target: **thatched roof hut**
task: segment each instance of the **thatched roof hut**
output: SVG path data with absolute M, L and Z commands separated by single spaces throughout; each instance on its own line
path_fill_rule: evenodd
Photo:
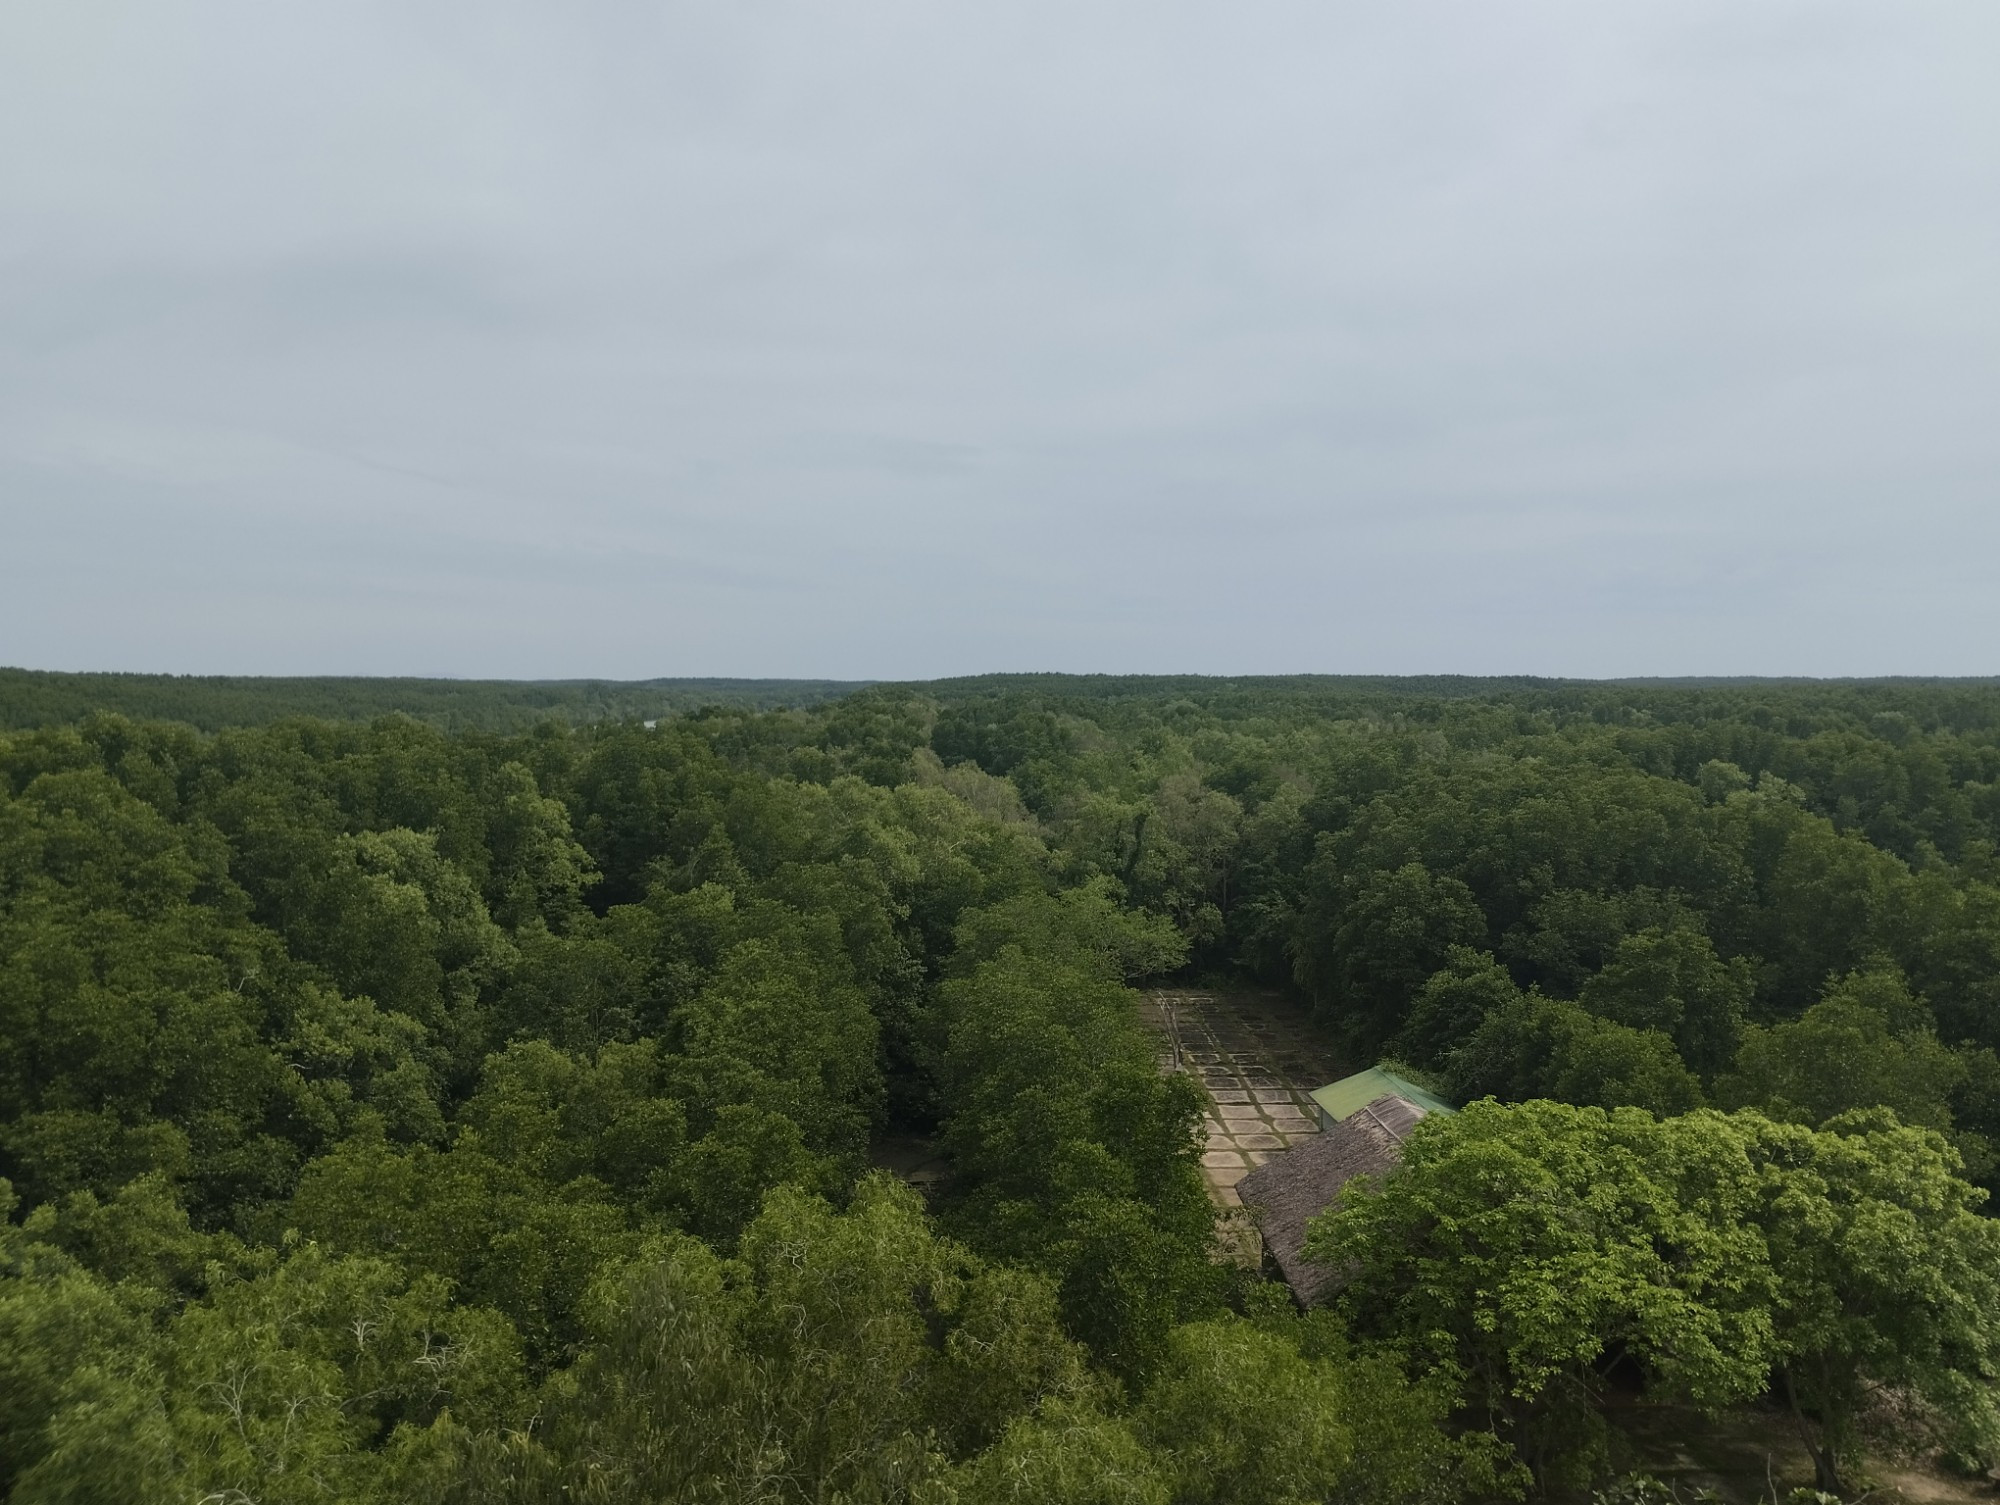
M 1309 1136 L 1249 1172 L 1237 1185 L 1240 1197 L 1255 1219 L 1266 1246 L 1301 1306 L 1310 1306 L 1337 1290 L 1343 1281 L 1339 1271 L 1302 1258 L 1308 1223 L 1331 1205 L 1347 1182 L 1358 1175 L 1381 1175 L 1397 1165 L 1404 1141 L 1428 1110 L 1402 1095 L 1384 1094 L 1317 1134 Z

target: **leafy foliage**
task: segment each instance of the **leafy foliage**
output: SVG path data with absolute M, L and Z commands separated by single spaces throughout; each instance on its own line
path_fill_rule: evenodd
M 2 672 L 0 695 L 0 1249 L 0 1491 L 17 1500 L 735 1499 L 1441 1502 L 1584 1480 L 1605 1462 L 1597 1404 L 1609 1365 L 1638 1365 L 1651 1392 L 1716 1407 L 1770 1390 L 1795 1409 L 1835 1489 L 1887 1393 L 1928 1444 L 1990 1461 L 2000 1259 L 1975 1186 L 2000 1182 L 2000 691 L 1976 683 L 1582 685 L 1537 681 L 987 679 L 912 686 L 183 681 Z M 1350 1054 L 1396 1053 L 1471 1107 L 1419 1133 L 1399 1174 L 1353 1193 L 1316 1236 L 1354 1274 L 1338 1313 L 1294 1314 L 1279 1293 L 1219 1265 L 1198 1164 L 1201 1094 L 1159 1070 L 1132 984 L 1230 970 L 1298 993 Z M 950 1175 L 928 1206 L 869 1171 L 885 1135 L 934 1146 Z
M 1992 1393 L 2000 1372 L 2000 1226 L 1972 1211 L 1984 1197 L 1957 1177 L 1958 1159 L 1936 1133 L 1903 1125 L 1885 1108 L 1847 1115 L 1816 1131 L 1746 1114 L 1703 1112 L 1662 1120 L 1635 1108 L 1606 1111 L 1539 1101 L 1510 1107 L 1488 1101 L 1420 1128 L 1398 1173 L 1378 1186 L 1356 1185 L 1315 1229 L 1309 1247 L 1319 1258 L 1354 1266 L 1341 1309 L 1427 1370 L 1459 1376 L 1465 1399 L 1518 1447 L 1544 1481 L 1582 1478 L 1605 1463 L 1595 1405 L 1607 1356 L 1624 1355 L 1644 1367 L 1649 1387 L 1711 1409 L 1761 1395 L 1773 1376 L 1811 1433 L 1822 1486 L 1838 1490 L 1865 1395 L 1885 1384 L 1919 1397 L 1970 1453 L 1989 1452 L 2000 1439 Z

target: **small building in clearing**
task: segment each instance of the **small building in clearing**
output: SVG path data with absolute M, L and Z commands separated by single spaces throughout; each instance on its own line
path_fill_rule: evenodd
M 1336 1292 L 1343 1282 L 1340 1270 L 1303 1258 L 1308 1224 L 1331 1206 L 1347 1183 L 1357 1176 L 1386 1174 L 1400 1161 L 1403 1144 L 1420 1121 L 1433 1114 L 1449 1115 L 1456 1111 L 1433 1095 L 1378 1067 L 1324 1087 L 1312 1094 L 1321 1114 L 1322 1130 L 1252 1169 L 1238 1184 L 1237 1191 L 1257 1225 L 1266 1250 L 1302 1307 L 1309 1307 Z
M 1397 1074 L 1378 1065 L 1317 1089 L 1311 1095 L 1319 1113 L 1320 1127 L 1324 1131 L 1349 1118 L 1379 1097 L 1392 1095 L 1414 1104 L 1428 1113 L 1449 1115 L 1456 1111 L 1441 1099 Z

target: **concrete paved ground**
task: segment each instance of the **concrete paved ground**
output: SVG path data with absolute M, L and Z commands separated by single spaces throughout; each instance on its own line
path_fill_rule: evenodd
M 1308 1093 L 1344 1074 L 1340 1064 L 1316 1034 L 1301 1007 L 1273 995 L 1162 991 L 1149 995 L 1146 1013 L 1162 1039 L 1161 1067 L 1196 1073 L 1211 1103 L 1204 1127 L 1203 1173 L 1213 1199 L 1222 1209 L 1241 1206 L 1234 1186 L 1250 1168 L 1317 1129 L 1316 1111 Z

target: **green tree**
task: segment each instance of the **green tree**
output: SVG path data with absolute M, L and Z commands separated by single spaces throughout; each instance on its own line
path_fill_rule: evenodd
M 1307 966 L 1301 978 L 1366 1052 L 1396 1033 L 1412 997 L 1448 959 L 1454 947 L 1479 946 L 1487 940 L 1487 921 L 1470 889 L 1456 877 L 1437 875 L 1414 861 L 1390 871 L 1370 873 L 1358 880 L 1343 907 L 1332 940 L 1334 991 L 1327 992 L 1315 966 Z
M 1934 1442 L 1970 1456 L 1991 1457 L 2000 1446 L 2000 1411 L 1993 1398 L 2000 1375 L 2000 1224 L 1976 1212 L 1985 1195 L 1958 1178 L 1959 1159 L 1936 1132 L 1899 1124 L 1890 1111 L 1874 1108 L 1841 1115 L 1816 1134 L 1793 1126 L 1762 1125 L 1755 1150 L 1768 1187 L 1757 1220 L 1776 1282 L 1771 1318 L 1782 1392 L 1801 1421 L 1822 1489 L 1840 1493 L 1859 1442 L 1858 1418 L 1869 1396 L 1885 1388 L 1917 1397 L 1940 1424 Z
M 997 1444 L 936 1487 L 929 1499 L 939 1505 L 1171 1505 L 1172 1475 L 1123 1420 L 1110 1417 L 1094 1406 L 1058 1402 L 1033 1415 L 1014 1418 Z
M 1158 1454 L 1170 1460 L 1175 1477 L 1174 1500 L 1192 1505 L 1223 1505 L 1237 1501 L 1267 1502 L 1271 1505 L 1315 1505 L 1329 1496 L 1346 1472 L 1354 1451 L 1354 1430 L 1345 1413 L 1355 1400 L 1329 1363 L 1307 1359 L 1279 1336 L 1239 1320 L 1216 1320 L 1179 1327 L 1171 1334 L 1161 1372 L 1148 1389 L 1138 1413 L 1138 1426 Z
M 99 771 L 39 774 L 17 798 L 0 795 L 0 1039 L 0 1167 L 34 1202 L 86 1188 L 104 1194 L 153 1169 L 193 1182 L 202 1216 L 220 1220 L 234 1204 L 283 1194 L 312 1129 L 282 1122 L 298 1086 L 265 1041 L 270 1009 L 285 1002 L 280 958 L 270 938 L 244 922 L 219 842 L 175 826 Z
M 0 1494 L 22 1499 L 20 1480 L 39 1470 L 44 1480 L 73 1474 L 79 1415 L 115 1418 L 130 1441 L 110 1455 L 117 1466 L 130 1470 L 128 1483 L 136 1488 L 164 1481 L 171 1468 L 170 1449 L 144 1416 L 158 1387 L 148 1303 L 91 1276 L 60 1251 L 37 1240 L 10 1221 L 18 1205 L 11 1185 L 0 1179 Z
M 1488 1017 L 1518 1005 L 1523 994 L 1509 973 L 1489 953 L 1456 946 L 1447 949 L 1447 966 L 1432 974 L 1412 1001 L 1408 1018 L 1394 1043 L 1396 1053 L 1422 1067 L 1443 1067 L 1453 1051 L 1478 1030 Z
M 543 1420 L 532 1438 L 470 1438 L 452 1498 L 522 1502 L 579 1498 L 686 1500 L 758 1498 L 787 1503 L 846 1498 L 897 1500 L 947 1476 L 949 1448 L 969 1448 L 1039 1407 L 1088 1393 L 1080 1355 L 1058 1329 L 1047 1289 L 1015 1272 L 994 1271 L 935 1234 L 909 1191 L 878 1177 L 863 1182 L 845 1213 L 790 1189 L 776 1190 L 743 1237 L 741 1261 L 725 1263 L 699 1242 L 682 1236 L 604 1273 L 592 1302 L 593 1341 L 577 1365 L 552 1380 L 543 1397 Z
M 1599 1360 L 1616 1349 L 1644 1364 L 1655 1387 L 1713 1409 L 1760 1393 L 1776 1353 L 1770 1306 L 1775 1294 L 1754 1218 L 1762 1186 L 1739 1126 L 1713 1112 L 1662 1121 L 1634 1108 L 1612 1111 L 1535 1101 L 1513 1107 L 1476 1102 L 1454 1118 L 1427 1122 L 1410 1140 L 1400 1169 L 1379 1184 L 1354 1185 L 1310 1233 L 1307 1252 L 1326 1263 L 1355 1268 L 1339 1306 L 1357 1332 L 1400 1344 L 1414 1365 L 1458 1375 L 1470 1413 L 1515 1447 L 1546 1484 L 1583 1478 L 1602 1461 Z
M 1717 956 L 1707 936 L 1689 924 L 1669 928 L 1649 927 L 1621 940 L 1604 968 L 1584 984 L 1578 1001 L 1591 1012 L 1625 1025 L 1662 1032 L 1674 1041 L 1685 1064 L 1707 1080 L 1728 1066 L 1736 1053 L 1738 1038 L 1755 986 L 1751 966 L 1741 957 L 1726 963 Z
M 1493 1012 L 1446 1058 L 1444 1074 L 1451 1094 L 1460 1100 L 1491 1096 L 1515 1103 L 1545 1097 L 1574 1104 L 1605 1107 L 1637 1106 L 1662 1114 L 1685 1112 L 1704 1101 L 1699 1082 L 1683 1063 L 1671 1039 L 1657 1030 L 1641 1029 L 1599 1018 L 1575 1004 L 1530 993 L 1505 1003 Z
M 558 926 L 574 920 L 582 912 L 581 896 L 598 877 L 588 855 L 572 835 L 568 810 L 560 801 L 542 794 L 530 769 L 518 762 L 507 762 L 496 771 L 485 793 L 489 809 L 485 833 L 491 856 L 487 888 L 487 902 L 497 922 L 516 930 L 535 922 Z
M 1026 1263 L 1057 1282 L 1066 1323 L 1102 1360 L 1127 1375 L 1141 1375 L 1156 1360 L 1172 1325 L 1214 1309 L 1221 1274 L 1209 1258 L 1214 1219 L 1198 1174 L 1200 1093 L 1185 1076 L 1162 1077 L 1137 1017 L 1136 998 L 1118 979 L 1128 966 L 1145 966 L 1152 926 L 1113 922 L 1116 913 L 1087 891 L 1080 899 L 1013 900 L 1002 906 L 1009 943 L 988 954 L 999 925 L 991 911 L 970 915 L 962 928 L 965 971 L 938 990 L 946 1034 L 943 1056 L 947 1116 L 942 1137 L 956 1168 L 948 1224 L 983 1254 Z
M 205 1295 L 162 1320 L 163 1296 L 134 1277 L 110 1286 L 25 1232 L 8 1235 L 0 1287 L 0 1391 L 6 1410 L 0 1465 L 12 1499 L 40 1504 L 144 1498 L 255 1498 L 284 1504 L 335 1498 L 387 1503 L 403 1497 L 410 1466 L 448 1459 L 455 1428 L 513 1425 L 524 1397 L 515 1335 L 498 1314 L 450 1301 L 441 1281 L 409 1278 L 386 1262 L 331 1256 L 312 1246 L 250 1254 L 240 1275 L 212 1263 Z
M 1242 806 L 1227 794 L 1206 787 L 1195 774 L 1177 774 L 1162 779 L 1152 793 L 1149 815 L 1140 832 L 1140 848 L 1131 864 L 1128 881 L 1133 897 L 1150 908 L 1167 913 L 1192 944 L 1219 940 L 1224 932 L 1224 911 L 1230 901 L 1230 877 L 1237 854 Z
M 1904 1122 L 1941 1130 L 1951 1128 L 1950 1098 L 1967 1074 L 1964 1063 L 1934 1039 L 1927 1007 L 1910 993 L 1902 974 L 1891 966 L 1856 971 L 1829 984 L 1824 997 L 1796 1020 L 1747 1029 L 1734 1071 L 1718 1088 L 1725 1102 L 1759 1107 L 1775 1118 L 1819 1124 L 1855 1107 L 1891 1107 Z

